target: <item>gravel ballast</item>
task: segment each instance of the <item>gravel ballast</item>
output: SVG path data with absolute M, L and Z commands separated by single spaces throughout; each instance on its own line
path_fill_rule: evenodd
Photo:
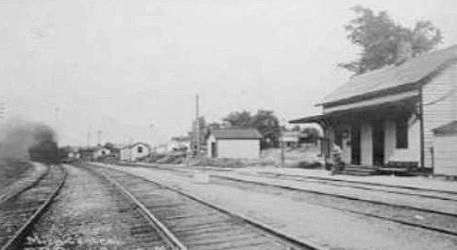
M 115 190 L 104 180 L 85 169 L 67 165 L 68 177 L 66 184 L 50 208 L 32 229 L 25 242 L 24 249 L 166 249 L 162 243 L 158 242 L 157 238 L 151 238 L 150 235 L 155 235 L 155 231 L 147 225 L 138 210 Z

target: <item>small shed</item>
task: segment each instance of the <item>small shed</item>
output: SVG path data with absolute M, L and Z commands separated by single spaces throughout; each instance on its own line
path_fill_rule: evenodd
M 99 146 L 96 148 L 95 149 L 93 153 L 93 158 L 97 159 L 98 158 L 106 157 L 107 155 L 111 154 L 111 153 L 110 149 L 109 149 L 105 147 Z
M 444 175 L 457 176 L 457 120 L 452 122 L 444 125 L 437 128 L 433 130 L 434 134 L 434 173 L 440 175 Z
M 131 145 L 124 147 L 120 149 L 120 160 L 129 161 L 135 161 L 148 155 L 152 152 L 149 145 L 145 143 L 139 142 L 138 142 Z
M 256 129 L 222 129 L 211 131 L 207 141 L 208 151 L 208 156 L 214 158 L 228 158 L 251 159 L 259 158 L 260 154 L 260 148 L 262 136 Z

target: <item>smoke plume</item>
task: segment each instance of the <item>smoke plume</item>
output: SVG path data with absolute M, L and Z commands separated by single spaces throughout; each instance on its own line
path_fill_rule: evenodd
M 7 159 L 29 159 L 29 154 L 28 150 L 31 146 L 37 145 L 45 141 L 56 141 L 56 134 L 52 128 L 45 124 L 15 119 L 14 120 L 10 120 L 5 123 L 0 130 L 0 158 Z

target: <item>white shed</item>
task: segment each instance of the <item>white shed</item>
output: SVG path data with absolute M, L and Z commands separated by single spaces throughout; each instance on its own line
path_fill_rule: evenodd
M 137 142 L 137 143 L 124 147 L 120 149 L 120 160 L 129 161 L 136 161 L 137 159 L 142 158 L 150 154 L 151 150 L 149 145 L 145 143 Z
M 93 155 L 93 156 L 96 160 L 96 158 L 104 157 L 110 154 L 111 154 L 111 153 L 110 149 L 103 147 L 98 147 L 94 150 Z
M 260 133 L 255 129 L 222 129 L 220 130 L 213 130 L 210 135 L 207 141 L 208 151 L 208 156 L 214 158 L 227 158 L 252 159 L 259 158 L 260 154 L 260 144 L 262 137 Z
M 434 173 L 440 175 L 444 175 L 457 176 L 457 120 L 450 123 L 439 127 L 433 130 L 434 134 Z

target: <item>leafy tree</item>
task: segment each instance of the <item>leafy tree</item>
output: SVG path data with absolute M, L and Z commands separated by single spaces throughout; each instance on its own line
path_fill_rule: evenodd
M 110 142 L 106 142 L 104 146 L 106 148 L 110 150 L 111 151 L 113 151 L 115 148 L 114 144 Z
M 237 111 L 235 112 L 231 112 L 228 116 L 223 119 L 223 121 L 227 122 L 230 127 L 247 128 L 251 127 L 251 123 L 252 117 L 250 112 L 246 111 Z
M 258 110 L 255 115 L 251 115 L 251 113 L 247 111 L 240 111 L 232 112 L 222 120 L 228 123 L 229 127 L 236 128 L 255 128 L 261 133 L 263 138 L 261 142 L 262 148 L 277 147 L 279 144 L 279 140 L 281 128 L 280 129 L 279 121 L 272 111 L 264 110 Z
M 278 118 L 274 115 L 273 111 L 263 110 L 258 110 L 256 114 L 252 117 L 251 122 L 251 126 L 255 128 L 262 134 L 263 138 L 261 142 L 261 148 L 278 147 L 279 145 L 279 140 L 281 133 L 281 129 Z
M 430 21 L 418 21 L 412 29 L 402 26 L 394 21 L 384 10 L 377 13 L 370 9 L 358 6 L 351 8 L 356 13 L 357 17 L 351 20 L 349 24 L 344 27 L 348 34 L 348 39 L 355 45 L 362 49 L 360 56 L 357 60 L 352 62 L 339 64 L 339 66 L 358 74 L 384 67 L 384 66 L 402 62 L 405 50 L 409 51 L 412 56 L 416 56 L 431 50 L 442 41 L 442 37 L 440 29 L 436 28 Z
M 206 121 L 203 115 L 198 119 L 199 129 L 199 141 L 201 146 L 207 145 L 206 144 L 206 136 L 207 136 L 209 132 L 209 127 L 208 129 Z M 192 129 L 188 134 L 191 139 L 191 148 L 195 148 L 196 142 L 195 127 L 196 125 L 195 120 L 192 125 Z
M 321 135 L 320 131 L 316 128 L 311 126 L 306 126 L 302 131 L 302 133 L 307 134 L 307 136 L 306 140 L 310 142 L 315 142 L 319 139 Z
M 301 129 L 299 125 L 295 125 L 291 130 L 292 131 L 300 131 Z

